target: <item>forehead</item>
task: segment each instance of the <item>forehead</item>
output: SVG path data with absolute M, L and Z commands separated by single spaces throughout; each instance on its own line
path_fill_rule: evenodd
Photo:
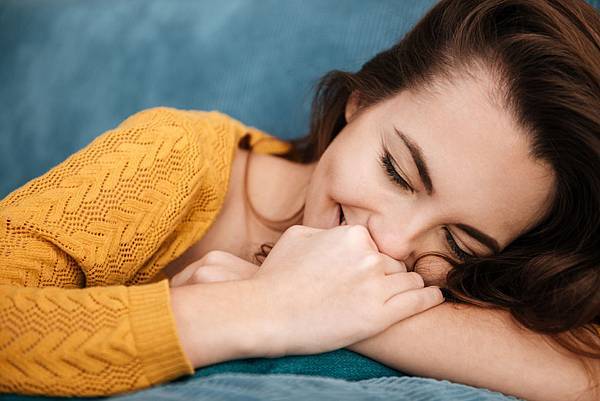
M 504 246 L 536 222 L 548 205 L 553 183 L 553 176 L 548 166 L 530 156 L 530 146 L 527 133 L 517 125 L 512 116 L 494 100 L 492 84 L 488 78 L 475 79 L 471 77 L 438 84 L 430 90 L 418 92 L 407 90 L 381 104 L 380 115 L 386 121 L 382 124 L 392 124 L 410 136 L 422 149 L 428 165 L 435 192 L 432 199 L 440 211 L 449 217 L 449 223 L 462 223 L 471 225 L 492 235 Z M 395 141 L 393 146 L 407 154 L 400 141 Z

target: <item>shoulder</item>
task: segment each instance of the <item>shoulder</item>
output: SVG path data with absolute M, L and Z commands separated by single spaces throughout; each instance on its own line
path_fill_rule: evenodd
M 210 175 L 218 175 L 218 182 L 227 182 L 230 169 L 235 157 L 246 157 L 246 152 L 238 148 L 241 140 L 247 141 L 251 145 L 252 153 L 256 153 L 258 160 L 285 163 L 277 158 L 267 156 L 284 153 L 289 150 L 290 143 L 251 126 L 247 125 L 227 114 L 216 110 L 209 111 L 201 110 L 185 110 L 167 107 L 156 107 L 141 111 L 129 117 L 118 126 L 117 131 L 127 131 L 124 135 L 130 139 L 142 143 L 153 142 L 160 145 L 161 152 L 166 155 L 174 152 L 182 155 L 188 163 L 200 170 L 205 171 Z M 263 153 L 264 157 L 258 155 Z
M 189 110 L 163 106 L 144 109 L 133 114 L 126 118 L 118 127 L 124 128 L 143 125 L 148 126 L 155 126 L 172 125 L 179 126 L 190 122 L 202 120 L 208 122 L 217 122 L 220 120 L 227 120 L 231 118 L 225 114 L 217 111 Z
M 128 117 L 115 128 L 95 140 L 99 142 L 105 140 L 121 140 L 139 147 L 146 153 L 145 157 L 151 157 L 166 158 L 177 157 L 185 159 L 185 163 L 197 164 L 197 168 L 208 167 L 214 163 L 218 166 L 227 167 L 232 159 L 234 149 L 245 129 L 244 125 L 227 115 L 218 111 L 190 110 L 179 109 L 170 107 L 154 107 L 142 110 Z M 127 149 L 133 146 L 128 144 L 123 147 Z
M 193 109 L 180 109 L 169 107 L 153 107 L 138 112 L 125 119 L 117 128 L 122 129 L 131 128 L 135 129 L 148 128 L 164 129 L 170 127 L 173 131 L 182 130 L 195 135 L 213 135 L 221 138 L 228 137 L 234 139 L 235 143 L 239 142 L 241 138 L 248 136 L 254 152 L 261 153 L 281 153 L 288 150 L 290 143 L 259 129 L 248 125 L 233 117 L 223 112 L 215 110 L 210 111 Z
M 212 131 L 222 135 L 228 133 L 240 135 L 246 128 L 242 123 L 226 114 L 215 110 L 211 111 L 197 110 L 188 110 L 162 106 L 145 109 L 135 113 L 128 117 L 119 124 L 117 129 L 152 129 L 163 130 L 166 128 L 171 128 L 175 131 L 183 131 L 193 133 Z

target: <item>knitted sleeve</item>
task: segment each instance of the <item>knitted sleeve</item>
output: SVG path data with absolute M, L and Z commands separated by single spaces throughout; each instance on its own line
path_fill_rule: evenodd
M 43 175 L 27 183 L 0 202 L 0 376 L 0 392 L 70 396 L 97 396 L 133 391 L 195 372 L 180 345 L 170 305 L 168 280 L 153 281 L 165 263 L 178 255 L 203 233 L 191 229 L 198 221 L 214 215 L 219 200 L 214 188 L 222 186 L 228 155 L 222 157 L 224 165 L 208 167 L 217 160 L 209 155 L 227 153 L 232 147 L 218 141 L 234 141 L 213 133 L 203 114 L 164 108 L 156 108 L 137 113 L 113 130 L 108 131 Z M 210 152 L 201 143 L 210 143 L 216 150 Z

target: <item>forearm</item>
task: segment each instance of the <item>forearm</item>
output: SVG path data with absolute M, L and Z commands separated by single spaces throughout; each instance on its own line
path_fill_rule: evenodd
M 483 387 L 531 400 L 571 400 L 581 396 L 580 400 L 591 399 L 591 393 L 581 394 L 588 386 L 588 379 L 582 365 L 575 359 L 555 350 L 539 335 L 520 328 L 510 320 L 508 313 L 469 306 L 446 303 L 393 325 L 382 333 L 353 345 L 348 348 L 400 370 L 417 375 L 449 380 L 479 387 Z

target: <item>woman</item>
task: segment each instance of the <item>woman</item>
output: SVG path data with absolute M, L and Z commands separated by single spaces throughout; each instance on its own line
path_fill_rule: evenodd
M 532 400 L 594 399 L 600 353 L 598 323 L 600 277 L 598 233 L 600 194 L 600 16 L 582 1 L 452 1 L 437 4 L 401 42 L 370 60 L 355 74 L 334 71 L 322 79 L 315 99 L 309 136 L 286 144 L 219 113 L 155 109 L 136 114 L 52 170 L 9 195 L 0 205 L 3 230 L 0 241 L 3 258 L 0 310 L 8 340 L 2 351 L 1 390 L 14 392 L 95 395 L 141 388 L 193 372 L 193 368 L 242 357 L 317 353 L 346 347 L 405 371 L 494 389 Z M 264 245 L 260 270 L 250 257 L 262 243 L 276 243 L 268 254 Z M 446 288 L 446 296 L 464 305 L 445 304 L 438 286 Z M 259 153 L 247 164 L 250 148 Z M 30 327 L 42 334 L 33 342 Z M 85 288 L 38 288 L 54 285 Z M 24 373 L 37 368 L 39 376 Z

